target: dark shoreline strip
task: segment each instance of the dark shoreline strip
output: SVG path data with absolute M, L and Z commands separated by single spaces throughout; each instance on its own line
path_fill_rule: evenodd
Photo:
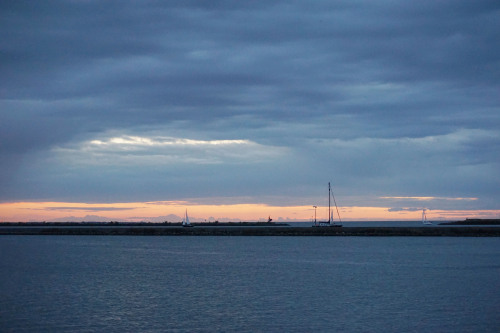
M 495 227 L 343 227 L 339 228 L 331 227 L 310 228 L 306 227 L 195 227 L 191 228 L 173 227 L 51 227 L 0 227 L 0 235 L 112 235 L 135 236 L 435 236 L 458 237 L 500 237 L 500 227 Z

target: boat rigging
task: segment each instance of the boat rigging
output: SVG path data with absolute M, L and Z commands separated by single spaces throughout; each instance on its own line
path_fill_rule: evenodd
M 331 188 L 331 184 L 329 181 L 328 186 L 328 221 L 320 221 L 319 224 L 316 220 L 316 216 L 313 226 L 316 227 L 328 226 L 333 227 L 341 227 L 342 223 L 339 212 L 335 197 Z M 338 224 L 334 223 L 333 214 L 333 212 L 331 208 L 331 198 L 333 198 L 339 222 Z M 315 208 L 315 212 L 316 210 L 316 206 L 312 206 Z

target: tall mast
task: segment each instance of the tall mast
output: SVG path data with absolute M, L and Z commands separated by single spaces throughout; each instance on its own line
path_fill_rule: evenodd
M 328 186 L 328 190 L 329 190 L 328 194 L 329 204 L 328 219 L 329 217 L 328 221 L 329 225 L 331 222 L 331 216 L 330 212 L 331 208 L 330 209 L 331 203 L 331 186 L 329 181 Z

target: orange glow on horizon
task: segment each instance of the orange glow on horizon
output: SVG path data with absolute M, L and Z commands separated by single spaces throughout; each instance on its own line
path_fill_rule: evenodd
M 314 209 L 310 206 L 271 206 L 264 204 L 245 204 L 205 205 L 191 204 L 186 201 L 160 201 L 152 202 L 112 203 L 102 204 L 55 202 L 26 202 L 0 203 L 0 222 L 52 221 L 67 218 L 70 222 L 72 218 L 77 219 L 100 217 L 108 220 L 139 221 L 161 221 L 169 215 L 177 215 L 179 219 L 171 218 L 170 222 L 178 222 L 187 208 L 192 222 L 217 220 L 224 221 L 266 221 L 269 215 L 275 222 L 282 221 L 311 221 L 314 217 Z M 338 207 L 342 221 L 406 220 L 419 220 L 421 216 L 421 211 L 391 211 L 386 207 Z M 499 218 L 500 210 L 427 210 L 428 220 L 459 220 L 467 218 Z M 317 207 L 317 220 L 323 220 L 328 218 L 327 207 Z M 334 210 L 334 219 L 337 216 Z

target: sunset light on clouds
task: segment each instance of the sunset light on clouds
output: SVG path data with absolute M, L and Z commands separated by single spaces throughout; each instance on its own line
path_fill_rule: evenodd
M 500 327 L 500 28 L 500 0 L 271 0 L 2 0 L 0 10 L 0 332 L 450 332 L 497 332 Z
M 138 222 L 177 222 L 181 221 L 184 210 L 188 209 L 192 222 L 213 222 L 217 220 L 221 222 L 260 221 L 266 221 L 270 216 L 276 222 L 296 222 L 311 221 L 314 216 L 314 208 L 310 206 L 279 207 L 262 204 L 201 205 L 187 202 L 148 202 L 96 204 L 53 202 L 21 202 L 17 203 L 4 203 L 0 204 L 2 214 L 0 222 L 5 221 L 28 222 L 36 221 L 75 222 L 94 222 L 115 221 Z M 394 221 L 419 220 L 421 213 L 420 209 L 392 209 L 381 207 L 338 207 L 343 221 L 396 220 Z M 433 220 L 440 221 L 454 219 L 477 218 L 493 218 L 498 215 L 500 211 L 481 211 L 475 210 L 451 211 L 435 210 L 428 213 Z M 317 219 L 328 219 L 328 206 L 317 206 Z
M 428 209 L 430 219 L 451 220 L 473 217 L 500 218 L 500 140 L 499 65 L 495 55 L 499 53 L 498 5 L 488 1 L 400 2 L 297 2 L 269 1 L 200 3 L 194 2 L 114 2 L 62 1 L 32 3 L 8 2 L 1 6 L 0 35 L 4 41 L 0 59 L 0 221 L 43 221 L 69 219 L 156 221 L 179 218 L 187 207 L 194 219 L 265 220 L 310 221 L 315 204 L 324 219 L 327 205 L 327 184 L 331 181 L 342 217 L 348 220 L 419 220 L 421 209 Z

